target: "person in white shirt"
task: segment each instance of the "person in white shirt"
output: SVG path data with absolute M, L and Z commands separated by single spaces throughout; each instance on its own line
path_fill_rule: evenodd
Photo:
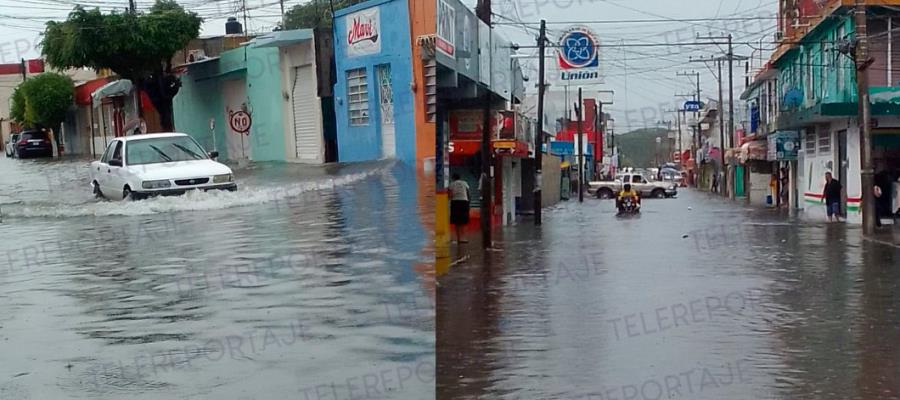
M 449 186 L 451 205 L 450 221 L 455 227 L 457 243 L 468 243 L 461 238 L 461 230 L 464 225 L 468 224 L 469 220 L 470 198 L 470 191 L 468 183 L 461 179 L 460 174 L 453 174 L 452 181 Z

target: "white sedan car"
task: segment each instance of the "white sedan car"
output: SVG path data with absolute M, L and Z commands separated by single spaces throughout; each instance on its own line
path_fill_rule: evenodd
M 218 154 L 214 152 L 207 154 L 199 144 L 190 136 L 182 133 L 160 133 L 119 137 L 110 142 L 101 159 L 90 164 L 90 176 L 92 189 L 95 196 L 113 199 L 135 200 L 157 195 L 175 195 L 182 194 L 189 190 L 207 190 L 216 189 L 233 191 L 237 189 L 231 168 L 213 160 Z

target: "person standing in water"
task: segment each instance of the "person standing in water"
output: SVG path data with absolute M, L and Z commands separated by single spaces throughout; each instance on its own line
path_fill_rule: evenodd
M 457 239 L 457 243 L 468 243 L 461 238 L 461 230 L 464 225 L 468 224 L 469 220 L 470 200 L 470 192 L 468 183 L 461 179 L 460 174 L 453 174 L 449 189 L 451 197 L 450 223 L 454 225 Z
M 840 222 L 842 187 L 841 183 L 836 179 L 834 179 L 832 174 L 830 171 L 825 173 L 826 181 L 825 188 L 824 188 L 822 201 L 826 202 L 826 208 L 829 223 L 833 221 L 833 218 Z

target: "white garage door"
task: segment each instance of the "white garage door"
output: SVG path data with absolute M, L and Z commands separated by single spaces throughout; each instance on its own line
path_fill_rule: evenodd
M 318 98 L 316 94 L 316 81 L 311 65 L 295 67 L 295 78 L 292 93 L 292 101 L 294 120 L 295 156 L 299 159 L 309 161 L 319 161 L 321 150 L 321 138 L 319 133 L 318 108 Z

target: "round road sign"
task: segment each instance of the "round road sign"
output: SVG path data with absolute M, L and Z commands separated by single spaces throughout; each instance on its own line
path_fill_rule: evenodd
M 232 113 L 229 121 L 231 129 L 235 132 L 243 134 L 249 132 L 252 122 L 251 116 L 246 112 L 241 110 Z

